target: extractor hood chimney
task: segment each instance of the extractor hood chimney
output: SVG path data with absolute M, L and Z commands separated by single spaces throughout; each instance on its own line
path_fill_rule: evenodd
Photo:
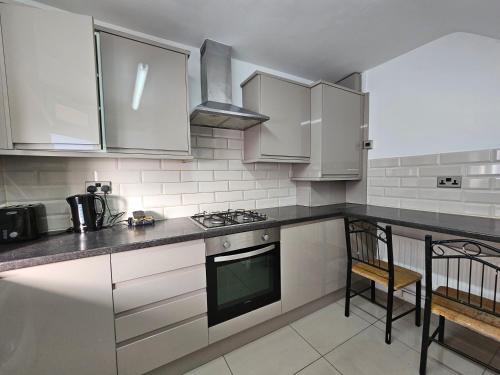
M 191 114 L 190 119 L 191 125 L 242 130 L 269 120 L 269 117 L 234 105 L 232 103 L 231 60 L 231 47 L 208 39 L 204 41 L 201 50 L 201 81 L 202 103 L 195 108 Z

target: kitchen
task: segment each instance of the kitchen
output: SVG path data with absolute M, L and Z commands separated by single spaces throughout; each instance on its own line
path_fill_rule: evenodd
M 258 3 L 238 6 L 215 1 L 213 7 L 154 2 L 143 8 L 138 2 L 49 0 L 0 4 L 2 39 L 0 125 L 0 327 L 0 374 L 232 374 L 358 374 L 415 373 L 486 374 L 498 372 L 497 254 L 500 240 L 500 137 L 498 102 L 500 44 L 494 4 L 477 7 L 464 1 L 461 8 L 448 1 L 433 7 L 385 2 L 365 6 L 339 2 L 343 13 L 318 0 L 313 6 L 289 1 L 287 10 Z M 468 309 L 459 322 L 434 310 L 440 286 L 446 285 L 446 301 Z M 439 266 L 440 257 L 463 248 L 456 271 Z M 397 283 L 401 268 L 412 279 L 405 286 Z M 466 240 L 443 251 L 446 241 Z M 358 265 L 379 267 L 367 275 Z M 377 41 L 358 24 L 369 25 Z M 257 13 L 263 16 L 261 30 L 256 26 Z M 371 17 L 387 17 L 376 26 Z M 393 281 L 394 299 L 386 292 Z M 437 21 L 436 14 L 447 15 L 446 21 Z M 372 251 L 367 260 L 361 248 Z M 290 18 L 298 24 L 288 29 Z M 363 298 L 355 294 L 366 288 Z

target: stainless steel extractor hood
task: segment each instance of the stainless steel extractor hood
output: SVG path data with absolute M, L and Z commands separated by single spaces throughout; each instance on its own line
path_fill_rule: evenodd
M 231 47 L 208 39 L 204 41 L 201 50 L 201 78 L 202 104 L 198 105 L 190 115 L 191 125 L 242 130 L 269 120 L 269 117 L 234 105 L 232 103 L 231 62 Z

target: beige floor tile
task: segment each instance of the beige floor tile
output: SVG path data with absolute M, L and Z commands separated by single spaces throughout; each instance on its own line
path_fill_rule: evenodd
M 303 318 L 290 324 L 294 329 L 317 350 L 322 354 L 325 354 L 366 328 L 371 324 L 352 313 L 347 319 L 344 315 L 344 307 L 339 304 L 334 303 Z
M 399 375 L 410 374 L 414 375 L 418 373 L 419 361 L 420 357 L 418 353 L 401 342 L 394 340 L 391 345 L 386 345 L 381 341 L 380 330 L 371 326 L 345 343 L 326 355 L 325 358 L 331 363 L 344 375 Z M 428 366 L 428 375 L 437 374 L 454 374 L 443 365 L 431 359 Z
M 458 348 L 485 362 L 490 362 L 499 345 L 494 341 L 477 334 L 462 327 L 458 326 L 451 322 L 447 322 L 445 332 L 445 339 L 448 344 Z M 484 371 L 483 367 L 458 355 L 451 351 L 433 343 L 429 348 L 428 355 L 456 371 L 463 374 L 480 375 Z M 392 337 L 403 342 L 414 349 L 420 352 L 421 346 L 421 340 L 422 326 L 419 328 L 414 325 L 414 315 L 409 315 L 398 320 L 393 323 Z M 437 316 L 433 315 L 431 322 L 431 334 L 437 326 L 438 321 Z M 385 323 L 379 321 L 374 325 L 385 332 Z
M 341 375 L 330 363 L 323 358 L 321 358 L 297 373 L 297 375 Z
M 365 312 L 376 318 L 377 320 L 386 316 L 386 310 L 378 305 L 372 303 L 368 300 L 359 296 L 351 298 L 351 307 L 355 306 L 355 308 L 360 309 Z M 381 294 L 377 293 L 377 302 L 385 305 L 386 303 L 385 297 L 386 298 L 385 294 Z M 399 308 L 403 302 L 399 299 L 395 299 L 393 303 L 393 309 L 395 310 Z M 345 298 L 338 301 L 340 304 L 345 305 Z M 358 311 L 352 310 L 356 313 Z
M 186 375 L 232 375 L 223 357 L 220 357 L 194 370 L 187 373 Z
M 235 375 L 266 374 L 276 375 L 285 374 L 293 374 L 302 369 L 319 358 L 319 354 L 290 327 L 287 326 L 272 333 L 242 347 L 224 356 L 225 357 L 232 373 Z

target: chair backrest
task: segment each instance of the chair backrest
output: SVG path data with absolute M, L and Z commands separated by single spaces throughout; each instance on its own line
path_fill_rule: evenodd
M 371 265 L 387 272 L 392 276 L 394 272 L 393 250 L 392 241 L 392 233 L 391 226 L 382 227 L 371 221 L 346 217 L 344 218 L 348 264 L 350 266 L 353 260 Z
M 478 241 L 466 239 L 440 240 L 434 241 L 429 234 L 425 239 L 425 264 L 426 298 L 433 294 L 500 317 L 500 302 L 497 306 L 498 279 L 500 268 L 500 249 Z

